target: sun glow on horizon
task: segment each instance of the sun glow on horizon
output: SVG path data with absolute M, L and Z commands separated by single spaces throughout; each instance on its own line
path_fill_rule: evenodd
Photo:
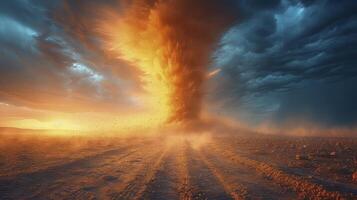
M 83 128 L 80 124 L 76 124 L 68 120 L 60 119 L 56 119 L 52 120 L 42 121 L 34 119 L 18 119 L 16 120 L 11 120 L 4 124 L 4 126 L 24 129 L 28 129 L 49 130 L 82 130 Z
M 9 127 L 25 129 L 48 130 L 57 130 L 80 131 L 114 131 L 118 133 L 123 133 L 125 132 L 146 129 L 153 127 L 160 126 L 161 122 L 150 113 L 143 111 L 139 111 L 130 113 L 110 112 L 85 112 L 69 113 L 56 111 L 42 110 L 8 104 L 0 103 L 0 127 Z M 1 113 L 8 113 L 5 115 L 1 115 Z
M 221 10 L 229 7 L 212 2 L 202 7 L 187 1 L 158 1 L 153 4 L 148 1 L 139 0 L 122 3 L 121 7 L 97 7 L 91 11 L 98 13 L 96 20 L 90 20 L 91 33 L 100 41 L 95 47 L 108 62 L 121 63 L 115 66 L 120 70 L 120 64 L 134 68 L 122 73 L 132 73 L 136 87 L 128 87 L 130 91 L 125 91 L 125 85 L 116 80 L 116 74 L 110 74 L 106 71 L 97 69 L 95 64 L 87 63 L 79 56 L 73 56 L 75 53 L 74 49 L 69 50 L 74 61 L 68 71 L 76 77 L 68 77 L 63 93 L 40 96 L 35 95 L 45 107 L 26 105 L 32 108 L 24 117 L 18 117 L 16 113 L 14 119 L 7 119 L 7 125 L 20 128 L 37 129 L 86 130 L 113 130 L 123 132 L 127 131 L 148 129 L 160 127 L 192 124 L 202 119 L 204 114 L 203 105 L 205 81 L 219 73 L 219 69 L 207 74 L 213 48 L 221 35 L 234 19 L 236 15 L 228 12 L 227 16 L 221 16 Z M 106 66 L 99 55 L 98 60 Z M 46 101 L 53 102 L 49 107 Z M 83 96 L 79 95 L 72 95 L 83 92 Z M 104 109 L 95 109 L 98 105 Z M 90 90 L 95 90 L 93 97 Z M 64 98 L 57 98 L 60 94 Z M 207 20 L 213 23 L 206 24 Z M 74 87 L 69 89 L 71 83 Z M 83 77 L 80 81 L 77 77 Z M 29 96 L 33 95 L 29 91 Z M 36 116 L 31 116 L 30 112 Z

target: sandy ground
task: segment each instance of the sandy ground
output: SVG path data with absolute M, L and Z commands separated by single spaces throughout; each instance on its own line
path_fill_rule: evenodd
M 120 138 L 102 138 L 43 136 L 30 133 L 23 134 L 18 132 L 11 134 L 0 133 L 0 199 L 161 199 L 165 200 L 170 199 L 357 199 L 357 182 L 353 182 L 352 175 L 357 169 L 357 140 L 349 138 L 311 138 L 264 136 L 259 135 L 249 136 L 198 135 Z

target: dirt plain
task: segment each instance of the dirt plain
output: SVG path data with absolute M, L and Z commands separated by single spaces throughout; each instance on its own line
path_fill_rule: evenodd
M 357 170 L 357 138 L 293 137 L 287 136 L 232 134 L 227 135 L 217 134 L 202 134 L 123 137 L 47 136 L 31 131 L 0 129 L 0 199 L 164 199 L 319 199 L 357 199 L 357 178 L 353 178 Z

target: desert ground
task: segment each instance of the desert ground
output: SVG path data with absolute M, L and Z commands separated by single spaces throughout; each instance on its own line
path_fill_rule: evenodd
M 122 137 L 111 137 L 63 136 L 38 134 L 34 131 L 25 131 L 14 129 L 0 129 L 0 199 L 148 199 L 249 199 L 357 199 L 357 138 L 331 138 L 279 136 L 252 134 L 200 134 Z

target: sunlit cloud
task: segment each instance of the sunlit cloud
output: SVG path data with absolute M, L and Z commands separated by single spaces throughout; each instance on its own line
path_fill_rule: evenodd
M 273 1 L 266 2 L 225 0 L 195 1 L 127 1 L 116 0 L 103 2 L 93 1 L 13 1 L 0 3 L 0 98 L 2 113 L 1 126 L 29 126 L 33 124 L 35 128 L 64 127 L 76 129 L 108 129 L 116 130 L 133 127 L 146 127 L 195 120 L 214 115 L 231 118 L 237 123 L 256 128 L 268 124 L 276 130 L 282 129 L 295 120 L 297 126 L 324 130 L 324 128 L 349 129 L 357 123 L 356 106 L 356 62 L 354 54 L 356 25 L 354 6 L 348 1 L 339 2 Z
M 73 63 L 71 67 L 71 70 L 75 73 L 82 74 L 86 76 L 88 76 L 88 78 L 94 82 L 99 82 L 105 78 L 101 75 L 95 72 L 95 71 L 88 67 L 83 64 L 79 63 Z

